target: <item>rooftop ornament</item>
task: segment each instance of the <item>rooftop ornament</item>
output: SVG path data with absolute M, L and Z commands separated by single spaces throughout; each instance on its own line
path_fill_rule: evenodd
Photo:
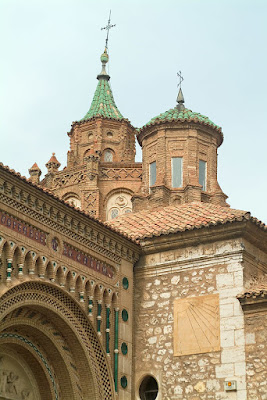
M 106 42 L 105 47 L 106 51 L 108 49 L 108 45 L 109 33 L 110 29 L 116 26 L 116 24 L 112 25 L 110 24 L 111 16 L 111 9 L 110 11 L 109 17 L 108 21 L 108 23 L 105 27 L 101 28 L 101 30 L 105 30 L 107 31 Z
M 179 86 L 179 90 L 177 98 L 177 103 L 178 103 L 176 107 L 179 110 L 177 111 L 181 111 L 185 109 L 184 104 L 184 97 L 182 92 L 181 85 L 184 79 L 181 74 L 181 72 L 180 70 L 177 74 L 177 75 L 179 78 L 179 82 L 177 86 L 178 88 Z

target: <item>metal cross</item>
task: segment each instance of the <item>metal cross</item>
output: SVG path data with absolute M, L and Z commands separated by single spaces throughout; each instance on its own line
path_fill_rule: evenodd
M 177 74 L 177 76 L 178 76 L 180 80 L 177 86 L 178 88 L 179 86 L 181 90 L 181 83 L 182 83 L 184 79 L 181 74 L 181 72 L 180 70 Z
M 109 17 L 108 21 L 108 24 L 104 27 L 100 29 L 103 30 L 107 30 L 106 44 L 106 48 L 108 48 L 108 43 L 109 31 L 111 28 L 116 26 L 116 24 L 112 25 L 110 24 L 111 14 L 111 9 L 110 11 Z

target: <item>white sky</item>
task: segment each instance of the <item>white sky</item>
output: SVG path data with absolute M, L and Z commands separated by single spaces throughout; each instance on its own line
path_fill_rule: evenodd
M 53 151 L 64 167 L 69 143 L 66 132 L 70 130 L 71 122 L 82 118 L 88 110 L 97 84 L 96 76 L 101 70 L 99 58 L 104 49 L 105 33 L 99 29 L 106 25 L 110 8 L 112 9 L 112 22 L 117 26 L 110 31 L 109 52 L 110 56 L 109 69 L 113 94 L 119 110 L 135 126 L 140 127 L 153 117 L 175 106 L 177 93 L 177 71 L 182 70 L 184 78 L 183 89 L 186 107 L 203 114 L 222 127 L 225 139 L 219 150 L 218 180 L 223 190 L 229 197 L 228 201 L 231 207 L 251 211 L 252 215 L 267 223 L 267 194 L 267 159 L 266 155 L 267 137 L 266 121 L 267 65 L 267 0 L 249 0 L 146 0 L 0 0 L 0 42 L 1 50 L 0 73 L 0 161 L 28 177 L 28 169 L 35 161 L 45 174 L 45 165 Z M 137 150 L 137 161 L 141 161 L 141 151 Z

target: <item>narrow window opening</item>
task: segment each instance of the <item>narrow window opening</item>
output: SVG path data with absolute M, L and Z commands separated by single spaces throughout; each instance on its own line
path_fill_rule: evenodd
M 150 162 L 149 169 L 149 185 L 150 187 L 154 185 L 156 182 L 156 162 L 152 162 L 151 164 Z
M 172 160 L 172 187 L 174 188 L 178 188 L 182 187 L 183 181 L 182 177 L 183 169 L 183 161 L 182 157 L 173 157 Z
M 206 179 L 207 169 L 207 165 L 206 161 L 200 160 L 199 161 L 199 183 L 202 187 L 202 190 L 205 191 L 206 191 Z
M 108 149 L 109 150 L 105 150 L 104 155 L 104 162 L 112 162 L 113 160 L 113 155 L 112 151 Z

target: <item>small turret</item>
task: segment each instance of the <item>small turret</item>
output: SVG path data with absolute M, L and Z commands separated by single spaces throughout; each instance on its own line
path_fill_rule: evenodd
M 55 156 L 55 153 L 52 153 L 52 155 L 49 161 L 45 164 L 47 168 L 49 174 L 50 173 L 57 172 L 61 164 L 60 163 Z
M 38 185 L 40 182 L 40 177 L 42 172 L 41 171 L 37 164 L 38 163 L 34 163 L 32 167 L 28 170 L 30 175 L 29 181 L 33 183 Z

